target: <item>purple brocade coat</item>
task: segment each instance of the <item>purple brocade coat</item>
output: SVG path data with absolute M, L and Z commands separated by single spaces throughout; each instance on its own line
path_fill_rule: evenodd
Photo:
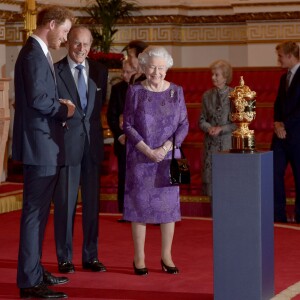
M 180 146 L 187 134 L 189 125 L 182 87 L 176 85 L 171 83 L 169 88 L 165 91 L 161 92 L 152 92 L 145 89 L 141 83 L 137 83 L 128 87 L 124 112 L 124 131 L 127 137 L 126 179 L 123 218 L 129 221 L 145 223 L 167 223 L 181 220 L 179 192 L 179 187 L 170 185 L 169 174 L 170 161 L 172 154 L 171 150 L 162 162 L 157 163 L 153 162 L 135 147 L 137 143 L 143 140 L 150 148 L 154 149 L 160 147 L 168 140 L 173 141 L 173 135 L 175 132 L 176 140 L 176 146 Z M 176 157 L 180 157 L 180 152 L 177 148 L 175 152 Z

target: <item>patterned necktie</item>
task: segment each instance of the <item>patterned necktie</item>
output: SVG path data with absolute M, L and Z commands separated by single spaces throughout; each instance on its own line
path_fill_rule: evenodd
M 77 86 L 80 99 L 82 109 L 85 111 L 87 106 L 87 88 L 83 73 L 83 70 L 84 66 L 80 64 L 75 67 L 78 71 L 78 82 Z
M 286 92 L 288 89 L 290 84 L 290 80 L 291 78 L 292 72 L 289 70 L 287 74 L 286 81 Z

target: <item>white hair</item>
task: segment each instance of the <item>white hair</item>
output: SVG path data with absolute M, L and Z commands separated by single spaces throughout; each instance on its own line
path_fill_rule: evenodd
M 167 69 L 168 69 L 173 66 L 173 58 L 165 48 L 161 46 L 148 46 L 143 52 L 139 54 L 138 59 L 139 63 L 142 68 L 148 64 L 150 57 L 157 57 L 162 58 L 166 61 L 166 65 Z

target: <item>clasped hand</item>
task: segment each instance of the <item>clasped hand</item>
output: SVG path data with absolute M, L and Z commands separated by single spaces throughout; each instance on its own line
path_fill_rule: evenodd
M 167 153 L 165 151 L 162 147 L 158 147 L 158 148 L 153 149 L 149 151 L 149 153 L 148 157 L 154 162 L 161 162 L 165 157 Z
M 223 129 L 219 126 L 213 126 L 215 127 L 210 127 L 208 130 L 209 135 L 214 136 L 218 136 L 222 130 Z

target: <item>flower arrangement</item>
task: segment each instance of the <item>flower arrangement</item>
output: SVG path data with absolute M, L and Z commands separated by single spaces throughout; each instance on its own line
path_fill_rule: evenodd
M 100 62 L 104 64 L 107 68 L 112 69 L 118 69 L 122 68 L 122 62 L 124 59 L 124 54 L 122 53 L 105 53 L 94 49 L 89 52 L 88 57 L 95 60 Z

